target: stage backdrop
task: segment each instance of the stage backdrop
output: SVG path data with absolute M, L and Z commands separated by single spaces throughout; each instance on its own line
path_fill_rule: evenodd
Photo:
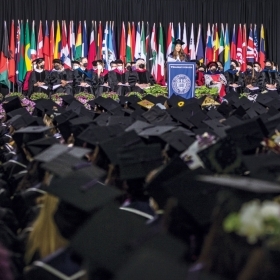
M 264 23 L 267 49 L 266 48 L 267 57 L 279 63 L 280 63 L 280 53 L 279 49 L 280 43 L 280 38 L 278 30 L 280 23 L 279 11 L 280 9 L 280 0 L 101 0 L 30 0 L 0 0 L 0 40 L 2 40 L 3 22 L 5 20 L 10 23 L 12 19 L 16 20 L 21 19 L 25 21 L 28 19 L 36 21 L 36 29 L 40 20 L 64 20 L 68 21 L 72 20 L 76 23 L 81 20 L 85 20 L 89 23 L 93 20 L 105 22 L 106 21 L 115 21 L 117 39 L 119 37 L 122 21 L 132 21 L 136 22 L 141 21 L 149 22 L 152 27 L 152 23 L 162 23 L 166 33 L 169 22 L 186 22 L 187 26 L 191 26 L 193 22 L 195 27 L 201 22 L 204 34 L 206 37 L 207 23 L 227 23 L 231 26 L 238 23 L 245 24 L 255 23 L 259 26 Z

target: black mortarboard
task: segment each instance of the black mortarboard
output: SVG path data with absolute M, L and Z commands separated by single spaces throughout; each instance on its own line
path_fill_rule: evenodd
M 179 102 L 183 102 L 185 104 L 186 99 L 185 99 L 182 97 L 178 95 L 174 94 L 172 94 L 172 95 L 168 100 L 167 98 L 167 102 L 168 106 L 173 107 L 178 107 L 178 103 L 183 104 Z
M 47 137 L 45 138 L 44 138 L 29 142 L 25 145 L 25 148 L 30 152 L 31 156 L 35 156 L 39 154 L 45 150 L 46 149 L 53 145 L 58 143 L 59 142 L 58 139 L 57 139 L 53 137 Z
M 130 132 L 125 132 L 113 138 L 103 141 L 99 143 L 99 147 L 103 150 L 108 158 L 111 162 L 111 163 L 116 164 L 118 161 L 118 151 L 120 148 L 129 149 L 130 147 L 134 148 L 138 145 L 143 143 L 142 139 L 139 137 L 135 131 L 128 131 Z
M 258 115 L 254 109 L 252 108 L 248 109 L 246 112 L 247 116 L 251 119 L 257 117 Z
M 28 114 L 30 115 L 26 109 L 22 107 L 17 109 L 12 111 L 11 110 L 8 114 L 7 112 L 7 116 L 8 118 L 7 119 L 11 118 L 17 115 L 23 115 Z
M 94 100 L 95 104 L 103 108 L 104 110 L 109 111 L 114 109 L 120 106 L 120 104 L 112 99 L 113 98 L 107 98 L 99 97 Z
M 112 125 L 118 125 L 123 127 L 124 129 L 131 125 L 133 123 L 133 119 L 131 117 L 125 116 L 127 117 L 123 116 L 109 116 L 107 125 L 109 126 Z
M 224 124 L 232 127 L 235 126 L 241 125 L 244 122 L 241 119 L 235 116 L 230 116 L 230 117 L 226 119 L 226 120 L 222 122 Z
M 155 106 L 153 106 L 150 110 L 142 114 L 142 117 L 146 119 L 149 122 L 155 124 L 161 122 L 166 122 L 170 123 L 172 122 L 172 118 L 171 117 L 168 113 L 167 110 L 160 109 L 159 107 Z
M 146 122 L 145 122 L 138 120 L 136 121 L 131 125 L 124 130 L 127 131 L 127 132 L 133 130 L 138 134 L 143 130 L 149 127 L 153 127 L 153 125 Z
M 19 115 L 17 115 L 13 117 L 8 121 L 15 130 L 32 125 L 35 126 L 37 125 L 37 122 L 35 118 L 33 118 L 27 111 L 27 114 Z
M 115 188 L 105 185 L 99 180 L 105 175 L 104 171 L 98 168 L 94 168 L 90 166 L 73 172 L 62 178 L 58 178 L 54 179 L 51 183 L 45 190 L 58 197 L 63 201 L 77 208 L 86 212 L 91 212 L 95 209 L 103 206 L 110 201 L 121 194 L 121 192 Z
M 259 115 L 267 113 L 267 109 L 263 106 L 260 104 L 256 102 L 252 104 L 252 107 Z
M 189 121 L 193 124 L 198 128 L 202 128 L 207 127 L 203 122 L 204 121 L 210 118 L 202 111 L 201 111 L 194 113 L 189 119 Z
M 4 173 L 4 177 L 1 178 L 7 180 L 9 179 L 14 175 L 26 170 L 27 168 L 27 166 L 17 161 L 13 160 L 10 160 L 2 164 L 2 166 Z
M 212 129 L 213 129 L 214 133 L 220 137 L 222 137 L 226 136 L 226 134 L 225 130 L 231 127 L 229 126 L 228 126 L 220 122 L 219 121 L 218 119 L 214 119 L 212 120 L 208 120 L 204 121 L 205 124 Z
M 2 106 L 6 113 L 6 114 L 12 111 L 17 109 L 22 108 L 20 100 L 18 97 L 13 98 L 11 101 L 10 101 L 6 103 L 7 102 L 2 103 Z
M 72 64 L 79 64 L 80 66 L 80 61 L 76 60 L 71 61 Z
M 146 138 L 150 136 L 158 136 L 163 134 L 174 129 L 175 127 L 173 126 L 168 125 L 164 126 L 152 126 L 141 129 L 143 130 L 138 135 Z
M 233 110 L 231 106 L 231 105 L 226 102 L 222 102 L 220 106 L 218 106 L 217 111 L 222 114 L 225 118 L 227 118 L 232 110 Z
M 98 269 L 103 269 L 111 272 L 112 273 L 116 271 L 125 264 L 133 252 L 133 244 L 142 236 L 147 235 L 148 231 L 147 227 L 143 222 L 142 218 L 126 211 L 119 210 L 117 205 L 113 204 L 109 204 L 94 215 L 92 217 L 88 223 L 77 233 L 71 241 L 71 246 L 77 254 L 83 257 L 90 265 L 91 270 L 94 271 Z
M 114 62 L 117 64 L 123 64 L 123 61 L 120 59 L 116 59 Z
M 218 112 L 218 111 L 214 109 L 210 109 L 207 113 L 207 116 L 212 119 L 216 119 L 221 120 L 219 119 L 224 119 L 224 116 Z
M 232 113 L 232 116 L 236 116 L 242 119 L 243 117 L 246 113 L 246 111 L 243 106 L 241 106 L 237 107 Z
M 125 105 L 126 103 L 129 104 L 137 102 L 141 101 L 140 100 L 136 95 L 130 95 L 132 96 L 127 97 L 129 96 L 121 96 L 119 97 L 120 101 L 121 106 L 122 105 Z
M 61 114 L 54 117 L 53 122 L 56 125 L 60 125 L 72 119 L 77 117 L 79 115 L 71 110 L 68 111 L 66 111 Z
M 61 97 L 63 101 L 67 104 L 71 104 L 72 102 L 75 98 L 71 95 L 62 95 Z
M 36 58 L 36 59 L 32 61 L 32 65 L 34 63 L 38 64 L 45 60 L 43 57 L 39 57 L 41 58 Z
M 252 151 L 259 147 L 261 142 L 267 133 L 262 123 L 259 119 L 251 119 L 253 120 L 244 121 L 242 124 L 229 128 L 226 132 L 237 145 L 244 152 L 248 151 Z
M 244 97 L 240 98 L 236 103 L 235 101 L 233 105 L 236 109 L 237 108 L 241 106 L 245 109 L 243 110 L 245 110 L 249 109 L 252 105 L 252 103 L 248 98 Z
M 184 42 L 180 39 L 177 39 L 173 41 L 174 46 L 175 45 L 180 44 L 178 45 L 183 45 L 186 43 Z
M 256 99 L 257 102 L 265 106 L 266 106 L 266 104 L 273 100 L 273 98 L 266 94 L 258 94 L 257 98 Z
M 53 59 L 52 63 L 55 64 L 53 63 L 57 63 L 63 65 L 64 64 L 62 60 L 60 59 Z
M 167 111 L 175 120 L 180 122 L 181 123 L 186 127 L 190 129 L 194 127 L 194 125 L 188 120 L 188 116 L 185 111 L 179 109 L 174 107 L 175 108 L 168 109 Z

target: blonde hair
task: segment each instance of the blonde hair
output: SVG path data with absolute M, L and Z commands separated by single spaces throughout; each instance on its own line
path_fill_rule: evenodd
M 33 229 L 30 234 L 28 238 L 25 255 L 25 261 L 28 265 L 32 260 L 33 256 L 38 253 L 40 258 L 43 258 L 54 252 L 58 249 L 67 245 L 67 240 L 63 238 L 60 234 L 54 221 L 53 216 L 57 208 L 58 202 L 58 198 L 48 194 L 44 195 L 43 205 L 38 216 L 33 225 Z

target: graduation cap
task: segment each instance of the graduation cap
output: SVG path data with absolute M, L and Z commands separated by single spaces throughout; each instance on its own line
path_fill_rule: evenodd
M 175 128 L 174 126 L 170 126 L 166 125 L 167 126 L 147 126 L 147 127 L 142 129 L 142 131 L 138 133 L 138 135 L 146 138 L 150 136 L 159 136 L 165 133 L 174 129 Z
M 227 135 L 225 131 L 227 129 L 231 127 L 220 122 L 219 121 L 218 119 L 210 119 L 212 120 L 207 120 L 203 121 L 206 125 L 212 129 L 213 129 L 214 133 L 220 137 L 225 137 Z
M 99 106 L 105 110 L 110 112 L 112 110 L 120 106 L 120 104 L 112 99 L 113 98 L 107 98 L 99 97 L 94 100 L 95 104 Z
M 64 95 L 60 96 L 64 102 L 64 103 L 68 104 L 68 105 L 72 103 L 72 102 L 75 98 L 71 95 Z
M 22 107 L 20 108 L 19 108 L 9 112 L 8 114 L 7 112 L 7 118 L 8 120 L 13 117 L 17 115 L 23 115 L 28 114 L 30 115 L 26 109 Z
M 144 108 L 147 109 L 151 109 L 155 104 L 146 99 L 142 100 L 136 103 L 138 104 Z
M 52 63 L 54 64 L 57 63 L 63 65 L 64 64 L 62 60 L 60 59 L 53 59 Z
M 19 130 L 20 128 L 27 127 L 31 125 L 36 126 L 38 124 L 36 119 L 34 118 L 27 112 L 27 114 L 19 115 L 17 115 L 11 118 L 8 122 L 15 130 Z
M 205 96 L 205 98 L 201 105 L 202 107 L 211 106 L 216 106 L 218 105 L 219 107 L 220 103 L 219 103 L 213 99 L 207 96 L 206 98 Z
M 167 99 L 167 105 L 171 107 L 177 107 L 177 106 L 179 102 L 183 102 L 185 104 L 186 99 L 185 99 L 182 97 L 178 95 L 174 94 L 173 93 L 169 99 Z
M 184 125 L 186 127 L 190 129 L 194 127 L 194 124 L 193 124 L 189 121 L 187 117 L 188 117 L 185 111 L 181 110 L 180 110 L 177 108 L 172 108 L 167 110 L 167 111 L 172 117 L 172 118 L 178 121 Z
M 3 102 L 2 105 L 2 106 L 6 113 L 7 114 L 12 111 L 17 109 L 22 108 L 20 100 L 18 97 L 14 97 L 13 99 L 6 103 L 7 102 Z
M 165 123 L 172 123 L 172 119 L 167 110 L 164 110 L 158 107 L 159 106 L 155 106 L 148 111 L 143 113 L 142 116 L 144 118 L 149 122 L 155 124 L 160 122 Z
M 69 126 L 71 130 L 72 134 L 73 132 L 74 137 L 78 136 L 83 131 L 90 125 L 93 125 L 93 120 L 87 116 L 82 116 L 84 117 L 80 117 L 69 120 Z
M 180 39 L 177 39 L 173 41 L 174 46 L 175 45 L 180 44 L 178 45 L 183 45 L 186 43 L 184 42 Z
M 140 100 L 136 95 L 132 95 L 130 96 L 121 96 L 119 97 L 120 101 L 121 106 L 122 105 L 129 104 L 137 102 L 141 101 Z
M 29 152 L 32 155 L 30 156 L 35 156 L 39 154 L 46 149 L 55 144 L 57 144 L 60 142 L 54 137 L 46 137 L 48 138 L 43 138 L 33 141 L 26 143 L 25 147 Z
M 109 126 L 114 125 L 118 125 L 123 127 L 124 129 L 131 125 L 133 123 L 133 119 L 131 117 L 125 116 L 109 116 L 107 125 Z
M 14 174 L 18 174 L 19 172 L 24 171 L 27 169 L 27 166 L 17 161 L 13 160 L 10 160 L 2 164 L 2 167 L 4 172 L 4 176 L 1 178 L 7 180 L 11 178 Z
M 139 135 L 139 133 L 143 131 L 145 129 L 151 127 L 153 127 L 153 125 L 143 121 L 138 120 L 136 121 L 124 130 L 127 132 L 133 130 Z

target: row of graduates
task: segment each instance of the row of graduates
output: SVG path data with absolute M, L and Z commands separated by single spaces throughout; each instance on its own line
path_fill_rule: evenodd
M 211 62 L 207 64 L 207 67 L 198 61 L 196 61 L 196 86 L 201 86 L 206 85 L 210 87 L 219 87 L 220 97 L 231 92 L 243 93 L 248 93 L 252 94 L 269 91 L 280 91 L 280 77 L 271 60 L 266 60 L 264 70 L 258 62 L 247 62 L 247 67 L 245 72 L 241 72 L 240 68 L 240 64 L 235 60 L 231 61 L 230 69 L 225 71 L 223 69 L 223 64 L 220 62 Z
M 88 63 L 87 58 L 84 57 L 79 60 L 72 61 L 72 69 L 68 69 L 64 68 L 62 60 L 58 59 L 53 59 L 53 68 L 50 72 L 44 69 L 44 58 L 39 58 L 34 61 L 34 69 L 26 75 L 23 89 L 28 96 L 35 92 L 44 92 L 48 94 L 61 93 L 66 93 L 72 95 L 82 92 L 86 92 L 94 94 L 96 96 L 100 96 L 103 92 L 107 92 L 111 91 L 116 92 L 120 95 L 123 95 L 128 92 L 134 91 L 142 93 L 143 89 L 151 85 L 155 84 L 155 80 L 148 70 L 145 69 L 145 62 L 143 59 L 139 59 L 135 62 L 126 63 L 124 68 L 124 62 L 119 59 L 110 63 L 110 71 L 106 70 L 103 60 L 97 60 L 92 62 L 93 67 L 91 71 L 87 69 Z

